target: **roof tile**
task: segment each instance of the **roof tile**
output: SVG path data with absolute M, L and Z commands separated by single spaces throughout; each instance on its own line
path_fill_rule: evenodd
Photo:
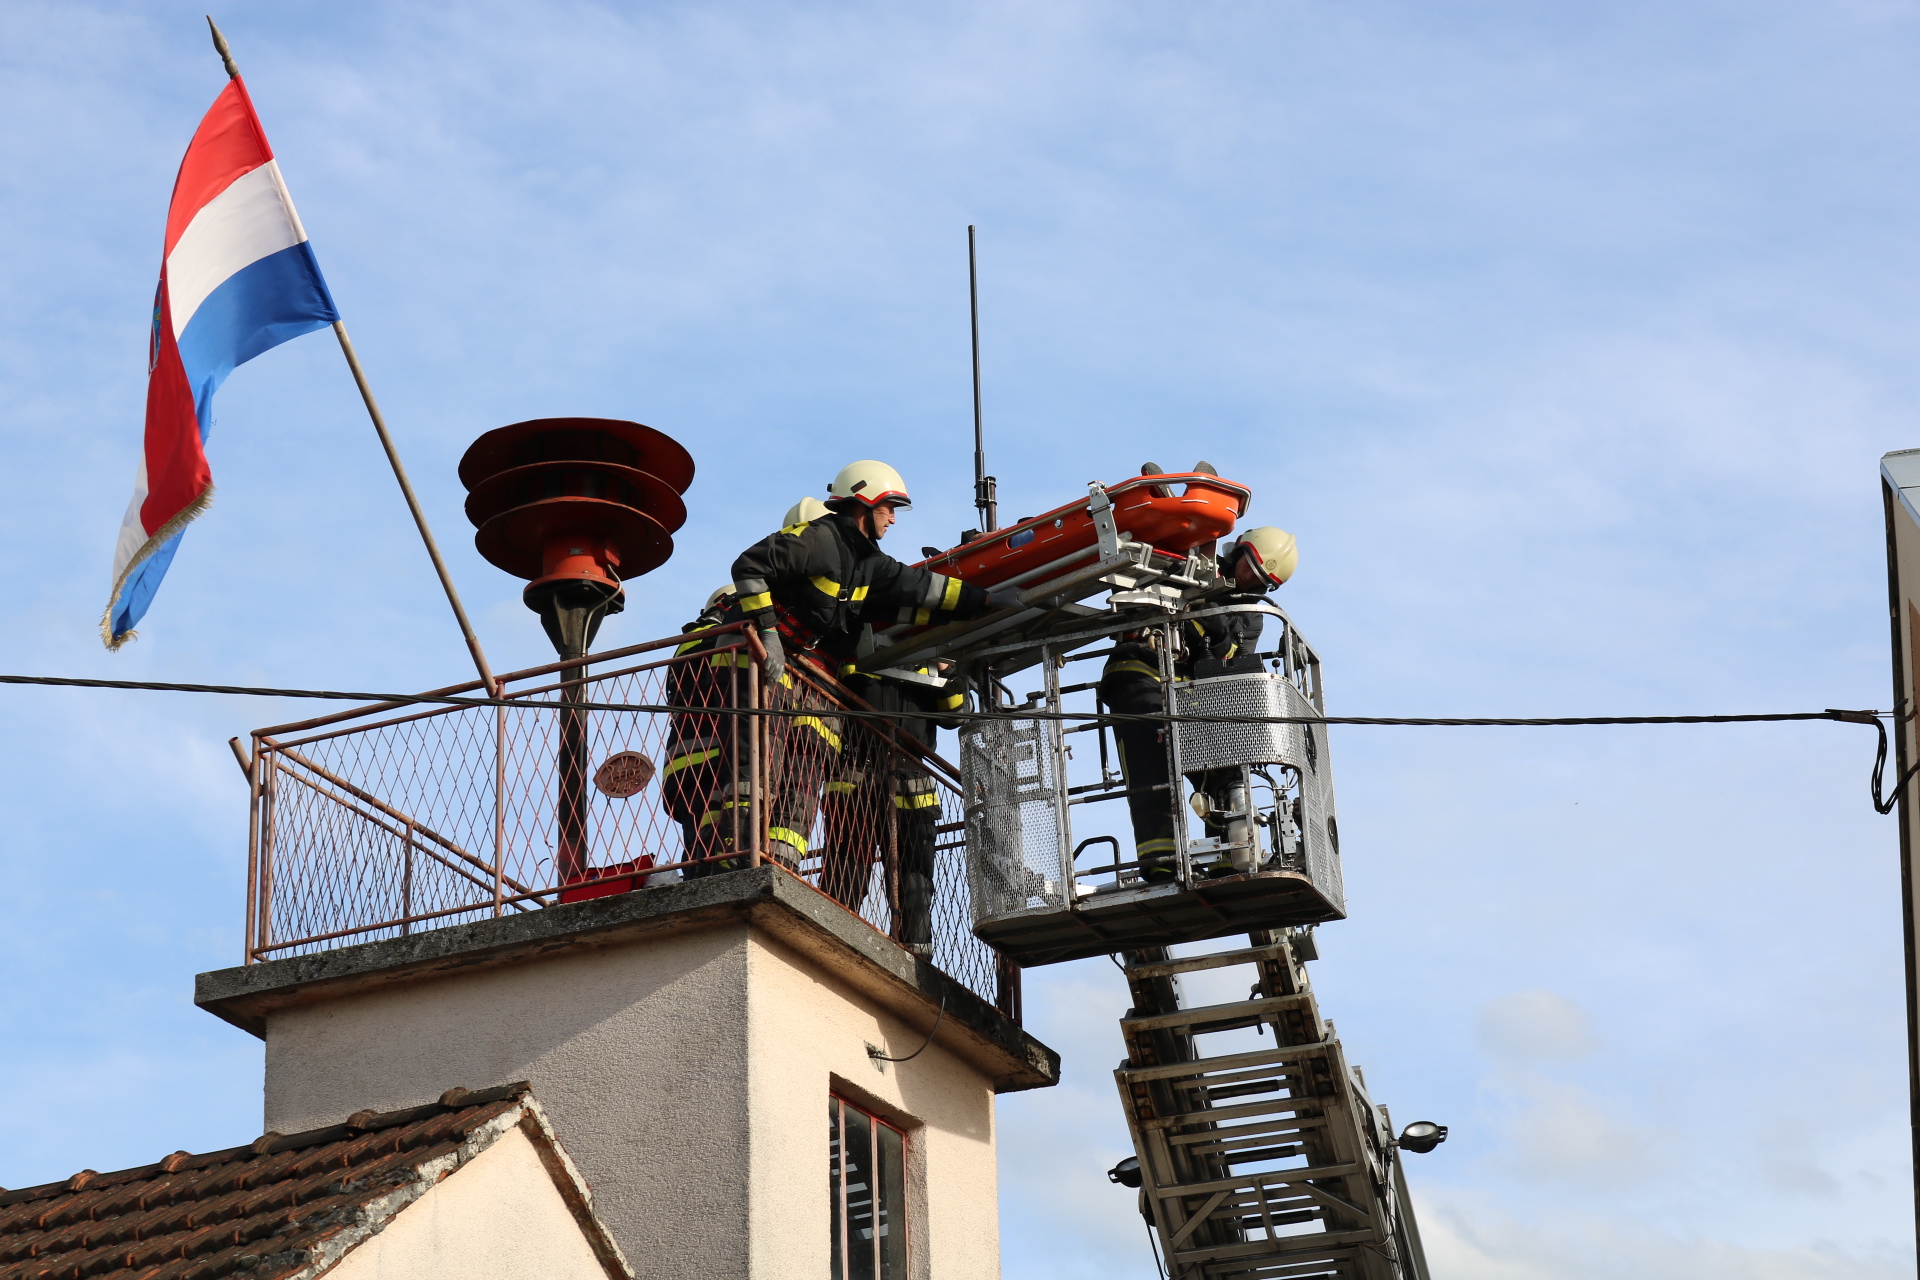
M 326 1244 L 356 1223 L 373 1203 L 426 1175 L 426 1167 L 459 1150 L 470 1135 L 521 1104 L 529 1088 L 519 1083 L 479 1091 L 449 1090 L 439 1102 L 392 1112 L 358 1111 L 345 1123 L 294 1135 L 265 1134 L 248 1145 L 197 1155 L 178 1151 L 150 1165 L 106 1173 L 86 1169 L 60 1182 L 0 1193 L 0 1280 L 220 1280 L 279 1280 L 301 1274 Z

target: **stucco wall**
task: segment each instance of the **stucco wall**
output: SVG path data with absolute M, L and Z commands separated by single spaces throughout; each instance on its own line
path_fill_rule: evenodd
M 867 1043 L 901 1056 L 920 1046 L 927 1025 L 909 1026 L 855 984 L 743 921 L 349 994 L 268 1015 L 266 1127 L 285 1133 L 337 1122 L 363 1107 L 390 1109 L 430 1100 L 452 1085 L 479 1087 L 526 1078 L 595 1196 L 595 1205 L 639 1277 L 822 1280 L 828 1271 L 827 1097 L 835 1088 L 909 1130 L 910 1235 L 916 1280 L 993 1280 L 999 1275 L 993 1089 L 983 1071 L 937 1044 L 910 1062 L 875 1068 Z
M 601 1266 L 527 1136 L 515 1128 L 399 1213 L 384 1230 L 353 1249 L 328 1275 L 328 1280 L 424 1280 L 449 1276 L 467 1280 L 607 1280 L 607 1271 Z
M 431 1100 L 454 1085 L 477 1088 L 522 1079 L 530 1080 L 561 1141 L 593 1190 L 596 1208 L 641 1276 L 747 1275 L 747 1073 L 747 941 L 743 927 L 654 938 L 644 945 L 585 950 L 355 995 L 272 1014 L 267 1027 L 266 1128 L 286 1134 L 341 1121 L 360 1108 L 393 1109 Z
M 909 1237 L 915 1277 L 943 1280 L 997 1280 L 999 1273 L 994 1097 L 989 1081 L 936 1043 L 909 1062 L 878 1065 L 866 1054 L 869 1043 L 896 1057 L 914 1053 L 927 1034 L 880 1010 L 875 1003 L 758 930 L 749 952 L 752 1261 L 755 1280 L 822 1280 L 829 1268 L 826 1106 L 830 1089 L 909 1129 Z

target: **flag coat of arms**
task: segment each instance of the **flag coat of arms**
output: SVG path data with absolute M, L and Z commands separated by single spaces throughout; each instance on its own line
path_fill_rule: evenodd
M 235 75 L 203 118 L 181 163 L 167 217 L 162 266 L 152 314 L 143 455 L 134 492 L 123 522 L 114 557 L 113 590 L 102 624 L 103 640 L 114 650 L 131 637 L 169 566 L 187 524 L 209 504 L 214 486 L 204 450 L 215 392 L 236 366 L 294 337 L 337 321 L 337 312 L 243 82 Z

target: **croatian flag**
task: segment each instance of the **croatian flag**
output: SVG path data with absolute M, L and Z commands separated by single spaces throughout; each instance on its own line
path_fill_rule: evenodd
M 115 551 L 112 594 L 101 626 L 110 650 L 129 640 L 164 576 L 187 524 L 210 503 L 213 486 L 204 450 L 215 392 L 236 366 L 298 335 L 329 325 L 339 317 L 246 89 L 235 75 L 202 120 L 179 169 L 167 219 L 162 268 L 152 316 L 143 460 Z

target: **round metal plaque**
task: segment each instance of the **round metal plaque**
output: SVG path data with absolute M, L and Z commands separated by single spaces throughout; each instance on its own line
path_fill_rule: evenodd
M 656 767 L 653 761 L 642 753 L 631 751 L 622 751 L 609 756 L 594 773 L 594 784 L 602 794 L 615 799 L 626 799 L 641 792 L 655 776 Z

